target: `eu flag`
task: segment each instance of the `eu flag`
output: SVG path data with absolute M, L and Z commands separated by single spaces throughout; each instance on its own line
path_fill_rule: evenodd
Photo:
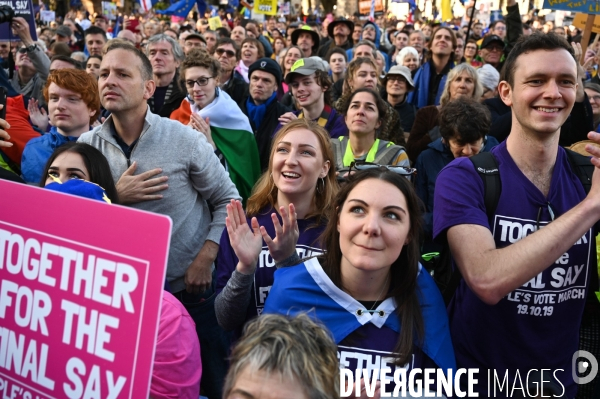
M 195 3 L 193 0 L 180 0 L 164 10 L 157 10 L 156 12 L 161 14 L 172 15 L 180 17 L 187 17 L 187 16 L 193 7 Z

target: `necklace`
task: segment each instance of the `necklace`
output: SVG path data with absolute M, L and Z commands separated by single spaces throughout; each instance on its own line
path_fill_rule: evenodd
M 382 295 L 387 283 L 389 277 L 388 273 L 385 280 L 381 290 L 376 300 L 371 307 L 371 309 L 367 310 L 357 309 L 356 314 L 361 317 L 364 312 L 373 314 L 374 313 L 378 313 L 382 318 L 385 314 L 386 313 L 382 310 L 380 311 L 374 310 L 375 306 L 379 301 Z

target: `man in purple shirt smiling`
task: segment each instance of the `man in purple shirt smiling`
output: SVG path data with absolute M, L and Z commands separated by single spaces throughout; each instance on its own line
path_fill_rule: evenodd
M 536 34 L 520 39 L 507 58 L 499 87 L 500 98 L 512 109 L 512 129 L 506 141 L 491 150 L 498 164 L 502 188 L 495 214 L 487 218 L 483 183 L 469 158 L 456 159 L 440 172 L 435 192 L 434 237 L 447 236 L 454 262 L 463 277 L 449 306 L 450 326 L 458 367 L 478 368 L 480 380 L 476 389 L 481 397 L 510 397 L 545 380 L 553 380 L 557 395 L 574 398 L 578 388 L 573 378 L 571 360 L 578 348 L 580 324 L 590 285 L 597 279 L 593 230 L 600 217 L 600 161 L 600 150 L 589 148 L 595 168 L 591 191 L 587 195 L 581 182 L 571 168 L 565 150 L 558 145 L 561 126 L 569 116 L 576 97 L 578 65 L 570 45 L 562 38 L 553 34 Z M 542 370 L 548 370 L 536 381 L 527 378 Z M 590 133 L 589 138 L 600 144 L 600 134 Z M 499 388 L 505 378 L 504 388 Z

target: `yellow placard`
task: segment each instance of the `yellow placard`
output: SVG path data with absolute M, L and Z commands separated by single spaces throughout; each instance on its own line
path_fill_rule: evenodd
M 586 22 L 588 14 L 581 13 L 577 13 L 572 23 L 574 26 L 581 30 L 585 29 Z M 595 16 L 594 21 L 592 32 L 596 33 L 600 33 L 600 16 Z
M 256 1 L 255 1 L 253 10 L 256 14 L 257 13 L 268 15 L 276 15 L 277 13 L 277 0 L 258 0 Z
M 221 20 L 219 16 L 217 16 L 208 19 L 209 25 L 209 29 L 214 31 L 217 29 L 222 27 L 222 24 Z

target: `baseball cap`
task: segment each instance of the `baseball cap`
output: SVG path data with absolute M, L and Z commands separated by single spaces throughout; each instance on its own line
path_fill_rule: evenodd
M 56 31 L 56 34 L 60 36 L 70 38 L 72 35 L 73 34 L 71 29 L 67 26 L 66 25 L 62 25 L 58 27 Z
M 320 58 L 317 57 L 301 58 L 295 62 L 286 77 L 285 81 L 289 84 L 294 75 L 298 74 L 306 76 L 310 75 L 314 73 L 318 70 L 327 72 L 327 69 L 323 62 Z
M 206 45 L 207 43 L 205 38 L 201 35 L 197 33 L 191 33 L 185 37 L 184 42 L 190 39 L 196 38 L 197 39 L 201 41 Z
M 493 43 L 497 43 L 501 45 L 504 49 L 505 45 L 504 40 L 502 40 L 499 36 L 495 35 L 489 35 L 484 38 L 480 48 L 482 49 L 487 47 L 491 44 Z

